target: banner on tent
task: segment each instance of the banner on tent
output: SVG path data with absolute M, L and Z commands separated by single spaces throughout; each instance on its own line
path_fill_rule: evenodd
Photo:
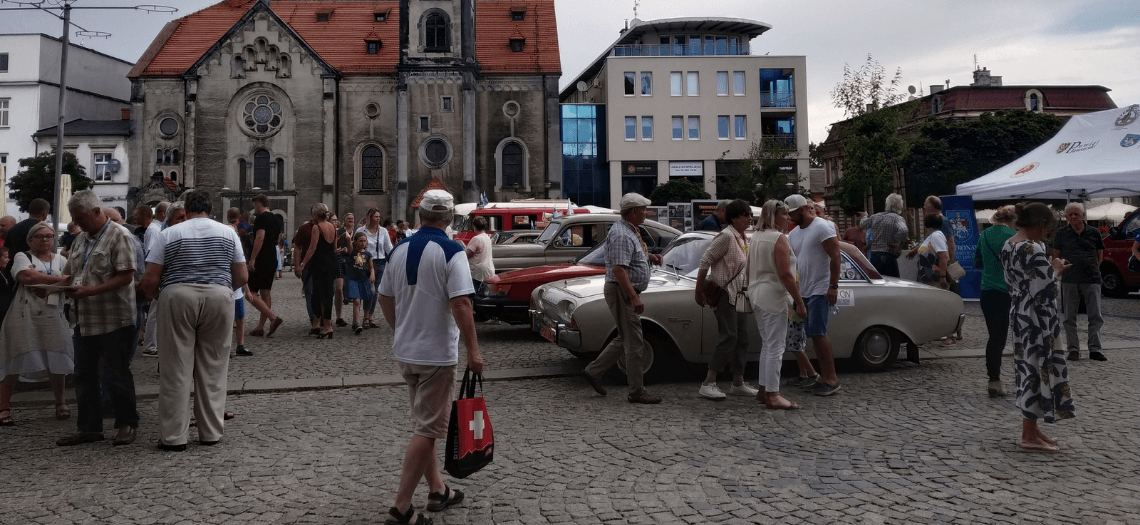
M 979 233 L 977 222 L 974 212 L 973 199 L 969 196 L 941 196 L 944 220 L 948 221 L 954 236 L 955 250 L 955 258 L 968 273 L 958 282 L 960 295 L 964 298 L 975 299 L 980 298 L 980 291 L 981 271 L 973 267 L 973 261 Z

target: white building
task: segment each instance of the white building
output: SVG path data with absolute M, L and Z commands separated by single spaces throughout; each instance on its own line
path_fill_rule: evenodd
M 130 187 L 129 166 L 130 110 L 122 110 L 122 118 L 118 120 L 74 120 L 65 123 L 64 150 L 75 155 L 86 174 L 94 183 L 91 189 L 99 196 L 106 207 L 120 206 L 127 210 L 131 209 L 128 198 Z M 33 136 L 37 144 L 38 152 L 51 151 L 56 147 L 57 127 L 53 126 L 37 132 Z
M 41 34 L 0 34 L 0 161 L 6 168 L 9 180 L 19 171 L 19 160 L 49 150 L 51 146 L 33 136 L 38 131 L 59 124 L 58 103 L 62 44 L 59 39 Z M 130 107 L 130 83 L 126 76 L 133 64 L 77 45 L 71 45 L 68 58 L 66 106 L 64 112 L 65 120 L 117 120 L 121 118 L 121 109 Z M 92 152 L 90 159 L 79 158 L 89 169 L 97 162 Z M 8 202 L 8 214 L 18 215 L 14 203 Z
M 634 19 L 611 46 L 560 93 L 561 104 L 605 106 L 603 111 L 593 111 L 598 121 L 592 139 L 599 143 L 597 160 L 608 163 L 609 207 L 616 207 L 621 195 L 632 190 L 648 196 L 655 186 L 680 176 L 702 184 L 709 194 L 717 196 L 717 188 L 747 154 L 752 143 L 774 137 L 799 152 L 786 161 L 789 178 L 805 188 L 809 181 L 805 56 L 758 55 L 753 40 L 772 27 L 764 23 L 736 18 L 680 18 L 649 21 Z M 576 173 L 564 167 L 566 187 L 585 189 L 589 180 L 572 181 Z M 563 122 L 563 143 L 589 144 L 590 140 L 566 136 L 570 126 Z M 590 201 L 583 195 L 576 202 Z

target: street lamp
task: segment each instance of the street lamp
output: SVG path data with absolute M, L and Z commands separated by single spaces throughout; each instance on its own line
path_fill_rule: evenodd
M 31 10 L 40 10 L 55 16 L 63 21 L 61 62 L 59 85 L 55 175 L 52 214 L 55 229 L 59 230 L 60 206 L 64 144 L 65 105 L 67 85 L 66 79 L 69 45 L 69 29 L 72 25 L 78 29 L 75 35 L 98 38 L 109 38 L 111 33 L 88 30 L 70 21 L 71 9 L 112 10 L 139 10 L 149 12 L 178 12 L 175 7 L 148 4 L 133 6 L 120 6 L 74 7 L 73 4 L 78 0 L 56 0 L 55 4 L 62 1 L 62 5 L 44 5 L 46 0 L 0 0 L 0 4 L 9 3 L 20 5 L 25 7 L 0 7 L 0 11 Z M 58 14 L 52 11 L 59 11 L 63 14 Z

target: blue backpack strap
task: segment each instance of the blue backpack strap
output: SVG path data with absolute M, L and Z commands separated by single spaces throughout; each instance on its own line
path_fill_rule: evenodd
M 403 240 L 400 244 L 407 244 L 406 274 L 407 284 L 412 287 L 417 284 L 419 265 L 423 252 L 429 243 L 437 243 L 445 253 L 445 261 L 449 262 L 454 255 L 463 251 L 462 246 L 449 238 L 442 229 L 431 227 L 422 227 L 416 234 Z

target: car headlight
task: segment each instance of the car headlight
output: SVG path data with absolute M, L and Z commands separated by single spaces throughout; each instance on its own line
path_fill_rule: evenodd
M 487 296 L 492 297 L 503 297 L 507 296 L 511 288 L 511 284 L 501 284 L 498 283 L 490 285 L 490 286 L 487 292 Z
M 555 312 L 559 320 L 565 322 L 569 322 L 576 308 L 575 302 L 568 300 L 561 300 L 555 307 Z

